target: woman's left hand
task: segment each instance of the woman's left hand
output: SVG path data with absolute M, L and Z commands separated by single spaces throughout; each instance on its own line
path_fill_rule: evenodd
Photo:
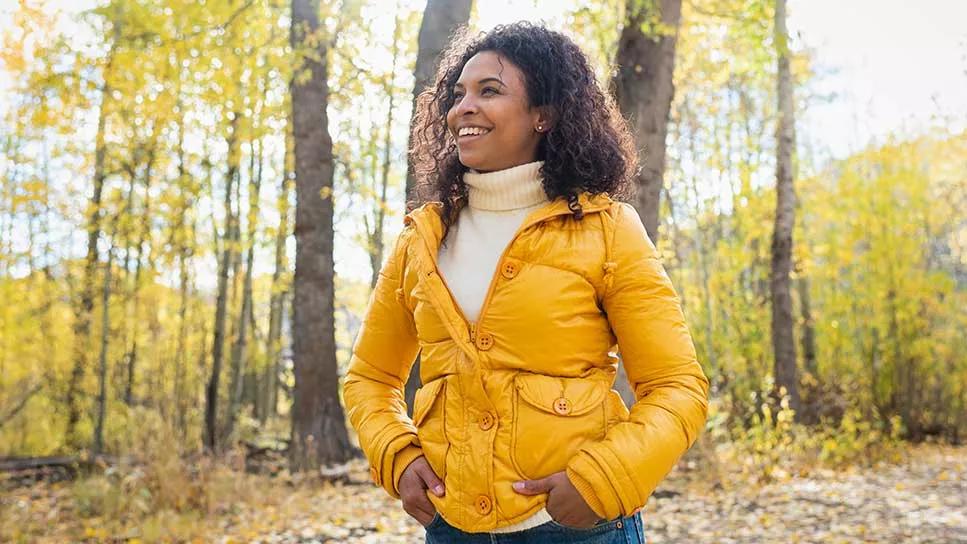
M 546 508 L 549 515 L 557 522 L 563 525 L 578 528 L 590 528 L 601 519 L 589 506 L 567 477 L 565 470 L 537 480 L 527 480 L 513 483 L 513 487 L 518 493 L 526 495 L 549 494 Z

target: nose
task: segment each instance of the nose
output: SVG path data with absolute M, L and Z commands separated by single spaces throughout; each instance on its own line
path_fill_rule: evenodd
M 478 111 L 475 99 L 468 94 L 465 94 L 455 106 L 455 114 L 458 116 L 476 113 Z

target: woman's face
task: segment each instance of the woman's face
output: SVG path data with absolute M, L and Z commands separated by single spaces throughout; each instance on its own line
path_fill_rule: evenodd
M 455 100 L 447 115 L 448 129 L 455 139 L 461 164 L 481 172 L 489 172 L 535 161 L 540 138 L 549 128 L 547 119 L 539 108 L 530 108 L 523 73 L 507 59 L 491 51 L 482 51 L 469 59 L 453 89 Z

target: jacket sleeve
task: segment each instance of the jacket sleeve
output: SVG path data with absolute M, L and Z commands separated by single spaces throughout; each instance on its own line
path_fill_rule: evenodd
M 343 385 L 343 399 L 351 424 L 357 432 L 360 444 L 370 464 L 370 475 L 375 484 L 382 486 L 393 498 L 400 499 L 398 488 L 399 478 L 406 466 L 422 454 L 413 421 L 407 416 L 404 395 L 404 387 L 418 351 L 418 342 L 412 313 L 406 305 L 402 285 L 406 241 L 413 230 L 405 229 L 397 239 L 392 253 L 380 270 L 375 287 L 370 296 L 367 309 L 353 347 L 348 370 Z
M 660 482 L 694 442 L 704 425 L 707 415 L 709 382 L 697 360 L 695 349 L 685 321 L 679 298 L 635 209 L 626 202 L 616 206 L 613 262 L 609 263 L 613 276 L 602 297 L 604 310 L 617 339 L 621 357 L 636 399 L 628 420 L 614 425 L 602 440 L 586 443 L 569 462 L 566 471 L 568 478 L 593 510 L 602 518 L 611 519 L 629 515 L 644 504 Z

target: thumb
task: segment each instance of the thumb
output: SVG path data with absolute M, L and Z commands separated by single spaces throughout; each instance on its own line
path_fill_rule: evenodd
M 549 492 L 553 486 L 549 477 L 540 479 L 519 481 L 513 483 L 514 490 L 522 494 L 531 495 Z
M 440 496 L 444 495 L 445 489 L 441 480 L 437 476 L 430 466 L 428 464 L 421 467 L 419 474 L 427 486 L 435 495 Z

